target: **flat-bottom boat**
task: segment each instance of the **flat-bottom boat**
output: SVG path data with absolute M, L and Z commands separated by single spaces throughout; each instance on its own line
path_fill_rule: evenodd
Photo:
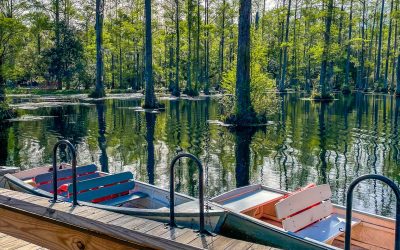
M 320 186 L 312 185 L 292 193 L 279 190 L 260 185 L 252 185 L 235 189 L 220 195 L 211 199 L 211 201 L 220 205 L 229 211 L 220 231 L 227 232 L 229 236 L 259 243 L 272 245 L 286 249 L 336 249 L 344 247 L 344 235 L 346 220 L 346 209 L 341 206 L 331 204 L 331 191 L 329 185 L 325 184 Z M 395 220 L 389 218 L 354 210 L 351 225 L 351 249 L 394 249 L 395 235 Z
M 76 168 L 77 180 L 77 199 L 81 205 L 85 205 L 120 213 L 163 222 L 169 222 L 170 210 L 169 203 L 170 192 L 166 190 L 153 185 L 134 180 L 131 172 L 124 172 L 113 174 L 104 173 L 97 170 L 97 166 L 93 164 Z M 13 190 L 25 192 L 49 198 L 53 198 L 53 171 L 52 167 L 39 167 L 11 174 L 7 174 L 4 176 L 6 187 Z M 195 198 L 179 193 L 175 193 L 175 220 L 177 224 L 190 228 L 199 228 L 199 200 Z M 65 164 L 60 166 L 57 172 L 57 193 L 61 201 L 71 202 L 73 193 L 72 176 L 73 172 L 70 166 Z M 226 215 L 225 210 L 216 206 L 210 206 L 205 216 L 205 229 L 214 232 L 218 232 L 220 227 L 224 220 Z

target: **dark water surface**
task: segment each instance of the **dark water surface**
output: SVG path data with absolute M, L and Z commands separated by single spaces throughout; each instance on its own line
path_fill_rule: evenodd
M 199 156 L 207 168 L 208 176 L 206 180 L 208 193 L 210 197 L 237 187 L 255 183 L 261 183 L 279 189 L 294 190 L 309 183 L 329 183 L 332 189 L 334 202 L 344 205 L 346 190 L 353 179 L 366 173 L 376 173 L 385 175 L 399 183 L 400 177 L 399 127 L 400 111 L 400 100 L 390 96 L 355 94 L 349 97 L 342 97 L 330 104 L 316 104 L 292 94 L 284 96 L 280 104 L 280 113 L 273 118 L 273 123 L 264 129 L 231 132 L 223 127 L 206 122 L 219 119 L 219 105 L 215 99 L 195 101 L 191 100 L 165 100 L 166 111 L 160 114 L 138 112 L 131 108 L 140 106 L 140 99 L 113 99 L 95 103 L 56 104 L 32 106 L 19 104 L 20 113 L 27 115 L 25 121 L 14 121 L 0 127 L 0 165 L 14 165 L 26 169 L 51 163 L 53 145 L 58 139 L 67 138 L 78 148 L 78 164 L 95 163 L 103 170 L 111 172 L 132 171 L 138 179 L 164 187 L 169 186 L 169 164 L 179 148 Z M 359 185 L 354 196 L 356 208 L 383 215 L 394 216 L 395 198 L 390 189 L 379 182 L 370 182 Z M 176 169 L 176 189 L 190 195 L 197 196 L 197 167 L 184 161 Z M 14 98 L 13 103 L 32 101 L 28 99 Z M 68 157 L 64 152 L 61 156 L 65 161 Z

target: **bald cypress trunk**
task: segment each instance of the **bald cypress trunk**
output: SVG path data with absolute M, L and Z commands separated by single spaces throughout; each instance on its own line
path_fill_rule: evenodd
M 152 56 L 152 44 L 151 21 L 151 0 L 145 0 L 145 101 L 144 108 L 156 108 L 156 103 L 154 91 L 153 77 Z
M 328 61 L 330 49 L 331 28 L 333 12 L 333 0 L 329 0 L 328 4 L 327 15 L 325 23 L 324 42 L 323 54 L 322 55 L 321 70 L 319 86 L 319 94 L 321 99 L 323 99 L 327 98 L 329 94 L 327 90 L 327 85 L 328 83 L 326 75 L 327 71 Z
M 285 44 L 283 50 L 283 60 L 282 73 L 282 77 L 279 86 L 279 91 L 282 92 L 285 90 L 286 73 L 287 69 L 288 58 L 287 51 L 288 43 L 289 29 L 289 25 L 291 6 L 291 0 L 289 0 L 288 5 L 287 13 L 286 17 L 285 36 Z
M 190 94 L 192 91 L 192 84 L 191 79 L 192 81 L 191 70 L 191 66 L 192 68 L 191 62 L 192 58 L 191 51 L 192 50 L 191 45 L 192 44 L 191 35 L 192 29 L 191 31 L 192 25 L 192 0 L 188 0 L 188 18 L 187 16 L 188 22 L 188 49 L 187 68 L 187 81 L 186 92 Z
M 226 9 L 226 0 L 223 0 L 222 5 L 222 22 L 221 31 L 222 29 L 221 36 L 220 45 L 219 50 L 220 48 L 219 57 L 220 64 L 219 75 L 219 82 L 223 81 L 222 80 L 222 76 L 224 71 L 224 58 L 225 40 L 225 27 Z M 205 0 L 207 1 L 209 0 Z
M 365 24 L 366 6 L 366 1 L 363 1 L 362 14 L 362 25 L 361 29 L 362 37 L 361 56 L 360 59 L 360 70 L 361 80 L 359 84 L 357 85 L 357 89 L 363 89 L 365 85 L 365 43 Z
M 386 92 L 388 91 L 388 78 L 389 64 L 391 47 L 392 33 L 392 22 L 393 18 L 390 17 L 389 25 L 389 29 L 387 45 L 386 58 L 385 67 L 384 80 L 382 92 Z M 390 12 L 390 16 L 391 16 L 393 12 L 393 8 L 394 4 L 393 0 L 391 1 Z
M 55 34 L 57 53 L 58 58 L 60 55 L 59 56 L 60 50 L 59 52 L 60 46 L 60 0 L 55 0 Z M 57 85 L 57 89 L 61 90 L 62 88 L 61 69 L 61 65 L 57 65 L 56 78 Z
M 254 112 L 252 106 L 250 96 L 250 28 L 251 6 L 251 0 L 240 0 L 239 18 L 239 22 L 238 26 L 239 30 L 238 37 L 238 47 L 236 79 L 236 111 L 237 123 L 244 124 L 251 123 L 253 118 L 252 116 Z
M 345 82 L 342 90 L 346 95 L 349 91 L 349 83 L 350 65 L 351 48 L 352 30 L 352 26 L 353 8 L 353 0 L 351 0 L 350 3 L 350 9 L 349 26 L 348 37 L 347 52 L 347 56 L 345 74 Z
M 176 18 L 175 22 L 176 34 L 176 46 L 175 51 L 176 55 L 175 68 L 175 79 L 174 86 L 172 91 L 172 95 L 176 96 L 180 96 L 179 79 L 179 73 L 180 53 L 180 39 L 179 20 L 179 0 L 175 0 L 176 8 L 175 18 Z
M 381 10 L 380 17 L 379 37 L 378 44 L 377 61 L 376 70 L 375 81 L 377 82 L 381 80 L 381 75 L 380 71 L 381 67 L 381 56 L 382 48 L 383 24 L 384 8 L 385 0 L 382 0 Z
M 195 86 L 195 90 L 197 90 L 199 89 L 200 81 L 200 72 L 201 66 L 200 59 L 200 0 L 197 0 L 197 18 L 196 37 L 196 73 Z
M 210 45 L 209 38 L 209 32 L 208 28 L 209 20 L 209 0 L 205 0 L 205 22 L 207 27 L 206 32 L 205 51 L 205 85 L 204 92 L 206 95 L 210 94 L 209 87 L 210 89 L 209 72 L 209 43 Z
M 104 78 L 103 80 L 104 74 L 103 54 L 102 49 L 102 35 L 103 27 L 104 5 L 104 0 L 96 0 L 96 27 L 95 25 L 96 33 L 96 84 L 94 93 L 90 96 L 97 98 L 100 98 L 105 96 L 104 85 Z

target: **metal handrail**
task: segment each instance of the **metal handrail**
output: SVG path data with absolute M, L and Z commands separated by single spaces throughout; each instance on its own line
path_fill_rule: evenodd
M 78 205 L 77 196 L 77 177 L 76 164 L 77 166 L 76 152 L 75 147 L 67 140 L 60 140 L 54 145 L 53 152 L 53 202 L 57 202 L 57 191 L 58 187 L 57 172 L 57 150 L 60 145 L 65 145 L 68 147 L 72 154 L 72 174 L 73 194 L 73 203 L 72 201 L 73 206 Z
M 204 234 L 208 234 L 208 235 L 212 234 L 205 229 L 204 210 L 204 182 L 203 167 L 199 159 L 195 156 L 189 153 L 180 153 L 174 157 L 170 165 L 170 221 L 169 225 L 172 227 L 177 227 L 175 220 L 175 204 L 174 195 L 175 197 L 174 188 L 174 168 L 175 164 L 179 159 L 184 157 L 189 158 L 196 162 L 199 170 L 199 196 L 200 222 L 199 233 L 203 235 Z
M 395 194 L 396 198 L 396 215 L 395 238 L 395 250 L 400 250 L 400 196 L 400 192 L 399 188 L 393 181 L 386 177 L 381 175 L 373 174 L 370 174 L 359 177 L 350 184 L 349 189 L 347 193 L 346 218 L 345 237 L 345 250 L 350 250 L 351 242 L 351 228 L 352 206 L 353 190 L 360 182 L 364 180 L 369 179 L 379 180 L 385 183 L 392 189 Z

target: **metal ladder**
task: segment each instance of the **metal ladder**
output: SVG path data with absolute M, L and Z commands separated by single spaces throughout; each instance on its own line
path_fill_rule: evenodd
M 396 198 L 396 215 L 395 238 L 395 250 L 400 250 L 400 219 L 400 191 L 398 186 L 391 180 L 384 176 L 375 174 L 369 174 L 360 177 L 355 180 L 350 184 L 349 189 L 347 193 L 346 216 L 345 239 L 345 250 L 350 250 L 351 242 L 351 229 L 352 207 L 353 191 L 356 186 L 362 181 L 368 179 L 379 180 L 385 183 L 392 189 L 395 194 Z
M 189 153 L 180 153 L 174 157 L 170 165 L 170 219 L 169 226 L 173 227 L 177 227 L 175 220 L 175 202 L 174 195 L 175 197 L 174 188 L 175 190 L 174 183 L 174 168 L 177 161 L 182 158 L 189 158 L 197 164 L 199 172 L 199 208 L 200 212 L 199 217 L 200 226 L 198 231 L 200 235 L 214 235 L 205 229 L 204 208 L 204 175 L 203 167 L 199 159 L 195 156 Z
M 57 172 L 57 150 L 60 145 L 65 145 L 68 147 L 72 154 L 72 173 L 73 195 L 73 200 L 72 205 L 74 206 L 78 205 L 77 196 L 77 177 L 76 164 L 77 166 L 76 152 L 75 147 L 67 140 L 60 140 L 54 145 L 53 152 L 53 198 L 52 202 L 57 202 L 57 191 L 58 187 Z

